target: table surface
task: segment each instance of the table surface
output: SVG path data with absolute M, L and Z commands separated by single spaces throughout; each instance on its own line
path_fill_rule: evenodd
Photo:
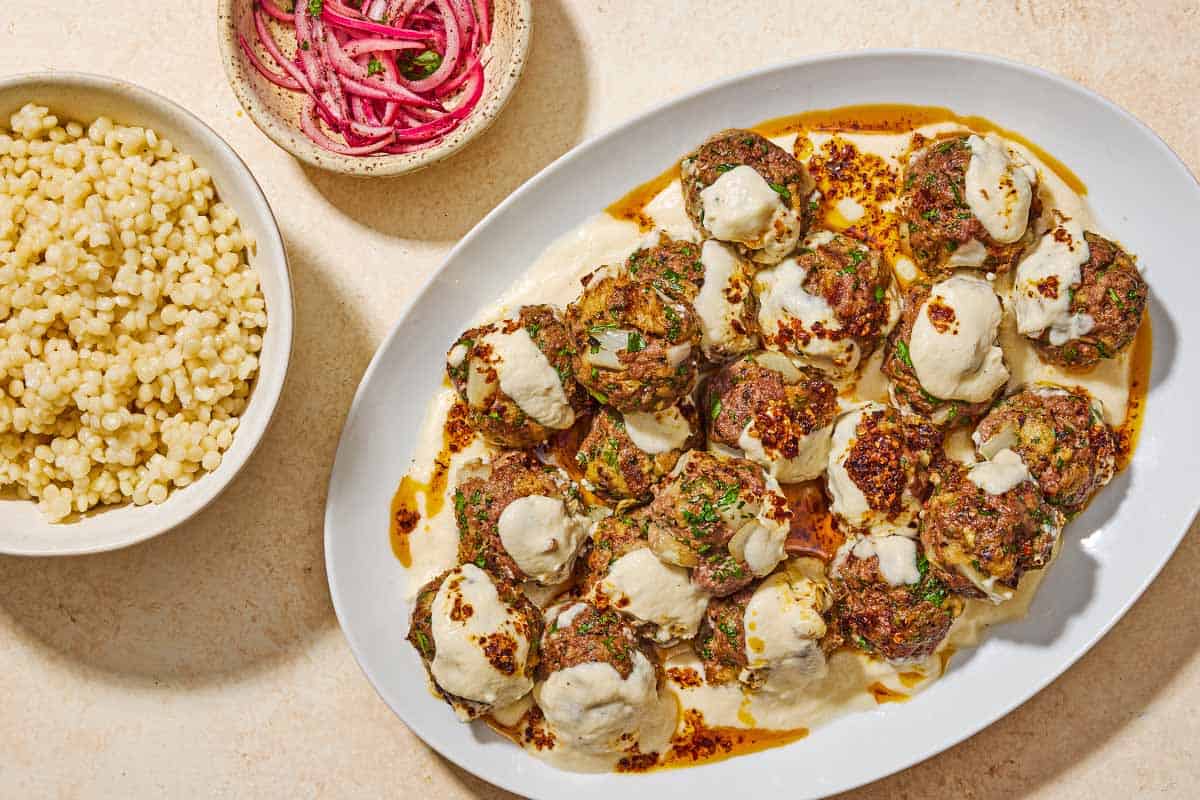
M 991 52 L 1047 68 L 1100 92 L 1150 124 L 1196 172 L 1200 170 L 1200 48 L 1200 8 L 1193 2 L 969 2 L 913 4 L 892 0 L 870 4 L 651 2 L 633 18 L 622 1 L 537 0 L 530 61 L 512 102 L 494 127 L 459 156 L 412 177 L 364 182 L 305 169 L 268 141 L 240 111 L 219 65 L 214 4 L 123 1 L 85 7 L 80 0 L 21 0 L 0 21 L 0 75 L 44 69 L 83 70 L 134 80 L 181 103 L 215 127 L 252 167 L 275 210 L 290 252 L 298 312 L 292 371 L 271 430 L 247 468 L 216 503 L 190 523 L 141 546 L 91 557 L 0 562 L 0 797 L 509 797 L 430 752 L 379 700 L 357 667 L 338 628 L 328 595 L 322 552 L 322 507 L 338 434 L 360 376 L 399 310 L 461 235 L 522 182 L 576 143 L 683 91 L 755 67 L 818 51 L 897 46 L 947 47 Z M 1200 593 L 1200 550 L 1195 527 L 1159 578 L 1114 631 L 1064 676 L 1001 722 L 940 756 L 854 793 L 855 798 L 916 797 L 993 798 L 1192 797 L 1200 772 L 1200 634 L 1195 599 Z

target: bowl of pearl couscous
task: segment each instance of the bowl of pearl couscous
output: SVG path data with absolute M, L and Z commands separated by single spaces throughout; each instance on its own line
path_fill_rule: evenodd
M 83 74 L 49 73 L 0 79 L 0 553 L 61 556 L 113 549 L 141 541 L 178 525 L 213 500 L 247 461 L 268 427 L 284 382 L 291 347 L 293 304 L 286 255 L 270 206 L 246 165 L 211 128 L 170 100 L 119 80 Z

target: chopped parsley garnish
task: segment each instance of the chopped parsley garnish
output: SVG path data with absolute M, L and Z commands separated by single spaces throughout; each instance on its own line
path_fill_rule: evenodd
M 863 261 L 867 254 L 866 251 L 855 249 L 848 253 L 852 266 L 858 266 Z
M 667 338 L 672 342 L 676 340 L 681 332 L 681 323 L 679 315 L 669 306 L 664 306 L 664 315 L 670 324 L 667 333 Z
M 731 623 L 723 621 L 718 624 L 719 630 L 727 636 L 733 644 L 737 645 L 738 639 L 738 629 Z
M 723 163 L 716 166 L 715 169 L 717 173 L 724 173 L 732 170 L 736 168 L 736 165 L 727 163 Z
M 914 369 L 907 343 L 901 340 L 897 340 L 895 347 L 896 354 L 905 365 L 912 369 Z
M 939 219 L 939 212 L 935 209 L 931 208 L 921 213 L 921 217 L 929 221 L 934 222 Z
M 636 331 L 629 331 L 627 338 L 626 350 L 631 353 L 643 351 L 646 345 L 644 340 L 640 333 Z
M 428 638 L 422 631 L 415 631 L 415 636 L 417 640 L 419 649 L 422 655 L 426 657 L 429 657 L 431 653 L 430 643 Z
M 1123 310 L 1125 307 L 1124 303 L 1121 300 L 1114 289 L 1110 287 L 1107 292 L 1109 297 L 1114 303 L 1119 308 Z
M 722 403 L 719 397 L 713 400 L 710 410 L 710 420 L 715 421 L 721 412 L 722 408 Z
M 876 301 L 881 303 L 884 301 L 886 292 L 883 286 L 877 286 L 874 292 L 874 296 Z
M 321 16 L 323 9 L 323 0 L 308 0 L 307 11 L 310 16 L 317 17 Z
M 671 288 L 677 291 L 681 291 L 682 287 L 680 282 L 681 276 L 673 270 L 668 269 L 664 271 L 663 276 Z
M 791 199 L 791 194 L 786 186 L 773 182 L 768 182 L 769 187 L 779 195 L 785 203 L 789 203 Z
M 526 326 L 526 330 L 531 338 L 535 338 L 538 334 L 541 327 L 540 323 L 531 323 Z
M 435 72 L 442 65 L 442 56 L 434 50 L 426 50 L 414 56 L 411 50 L 402 53 L 397 59 L 397 65 L 404 76 L 411 80 L 418 80 L 427 77 Z
M 367 71 L 368 76 L 372 76 L 383 72 L 384 68 L 382 62 L 373 55 L 368 62 Z

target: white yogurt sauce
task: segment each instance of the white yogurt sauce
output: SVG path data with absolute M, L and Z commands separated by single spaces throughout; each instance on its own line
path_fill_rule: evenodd
M 996 340 L 1002 316 L 1002 306 L 990 284 L 981 278 L 956 275 L 933 286 L 917 314 L 908 345 L 913 368 L 923 388 L 935 397 L 974 403 L 986 401 L 1007 381 L 1009 373 L 1004 363 L 1004 354 Z M 939 309 L 951 319 L 937 317 Z
M 1057 347 L 1090 332 L 1094 326 L 1094 319 L 1086 313 L 1070 313 L 1072 290 L 1082 283 L 1082 266 L 1090 257 L 1090 249 L 1083 235 L 1082 226 L 1075 219 L 1061 219 L 1050 231 L 1043 235 L 1034 249 L 1017 267 L 1011 299 L 1019 333 L 1037 339 L 1049 328 L 1049 342 Z
M 1027 226 L 1029 211 L 1033 195 L 1033 182 L 1025 164 L 1009 151 L 1004 142 L 992 133 L 985 137 L 974 135 L 968 137 L 967 143 L 972 152 L 965 175 L 965 199 L 971 211 L 995 241 L 1006 244 L 1017 241 L 1024 235 Z
M 704 282 L 693 303 L 699 319 L 702 335 L 701 347 L 706 357 L 716 360 L 754 350 L 758 344 L 758 336 L 752 331 L 735 329 L 734 322 L 744 319 L 746 306 L 752 297 L 752 282 L 749 269 L 729 247 L 711 238 L 702 247 L 700 260 L 704 267 Z
M 824 297 L 808 293 L 803 286 L 808 272 L 793 258 L 787 258 L 774 267 L 762 270 L 756 275 L 755 282 L 760 303 L 759 323 L 768 346 L 776 346 L 771 342 L 784 330 L 797 330 L 798 335 L 787 343 L 786 349 L 824 369 L 837 373 L 849 372 L 857 367 L 860 355 L 857 343 L 849 338 L 835 339 L 818 332 L 836 332 L 842 330 L 833 310 Z
M 800 690 L 824 676 L 827 663 L 818 643 L 827 631 L 822 615 L 831 604 L 831 595 L 826 580 L 819 576 L 820 565 L 806 572 L 800 566 L 774 573 L 753 592 L 744 614 L 746 667 L 741 678 L 746 683 L 755 674 L 767 677 L 762 689 L 784 694 Z
M 846 649 L 831 655 L 824 675 L 802 691 L 785 695 L 769 692 L 745 693 L 737 686 L 689 688 L 669 683 L 661 698 L 677 697 L 680 705 L 701 711 L 708 725 L 773 729 L 812 728 L 843 714 L 879 708 L 866 687 L 877 682 L 896 692 L 918 693 L 940 673 L 939 655 L 901 668 Z M 635 224 L 600 213 L 558 238 L 516 283 L 492 305 L 480 309 L 471 325 L 500 319 L 527 303 L 550 303 L 563 307 L 579 294 L 579 279 L 600 264 L 620 264 L 646 237 Z M 1010 386 L 1041 382 L 1082 387 L 1100 401 L 1107 422 L 1119 426 L 1125 418 L 1128 398 L 1130 350 L 1084 374 L 1070 373 L 1041 361 L 1028 341 L 1017 330 L 1014 314 L 1006 313 L 1001 325 L 1000 339 L 1011 374 Z M 405 589 L 412 599 L 421 585 L 456 562 L 457 532 L 449 502 L 437 516 L 424 520 L 410 540 L 413 562 Z M 976 645 L 991 626 L 1023 617 L 1047 569 L 1026 574 L 1013 597 L 999 606 L 985 600 L 970 600 L 952 629 L 943 648 L 960 649 Z M 1043 203 L 1080 222 L 1085 229 L 1105 233 L 1092 218 L 1088 204 L 1022 144 L 1006 140 L 1006 145 L 1036 169 Z M 409 472 L 416 479 L 428 479 L 441 446 L 444 422 L 455 397 L 453 389 L 436 389 Z M 674 238 L 698 239 L 684 211 L 678 180 L 664 188 L 644 209 L 656 226 Z M 910 141 L 910 134 L 839 133 L 863 152 L 877 155 L 897 169 Z M 846 403 L 886 399 L 886 383 L 878 378 L 878 351 L 864 368 L 870 373 L 845 398 Z M 496 451 L 478 439 L 451 459 L 447 490 L 452 492 L 462 465 Z M 690 645 L 684 642 L 667 652 L 665 666 L 703 670 Z M 566 769 L 590 768 L 570 753 L 529 751 Z M 901 256 L 892 266 L 901 278 L 909 281 L 916 274 L 910 260 Z M 959 129 L 954 124 L 937 124 L 918 129 L 927 138 Z M 953 456 L 970 457 L 970 437 L 964 447 L 950 447 Z M 830 136 L 826 132 L 808 134 L 817 147 Z M 775 138 L 778 145 L 790 149 L 792 135 Z M 1005 292 L 1005 277 L 995 280 L 996 291 Z M 906 671 L 906 683 L 900 681 L 900 671 Z M 831 464 L 830 489 L 836 467 Z M 837 484 L 848 491 L 847 480 Z
M 432 602 L 432 633 L 436 652 L 430 668 L 435 680 L 447 692 L 470 700 L 502 706 L 516 701 L 532 688 L 532 681 L 526 676 L 524 667 L 529 651 L 529 640 L 517 629 L 512 611 L 499 597 L 496 588 L 488 574 L 469 562 L 447 575 Z M 515 660 L 518 668 L 510 675 L 496 669 L 485 654 L 484 640 L 493 635 L 508 636 L 515 645 Z M 470 613 L 452 614 L 457 602 L 460 607 L 470 606 Z
M 915 540 L 906 536 L 890 534 L 888 535 L 870 535 L 860 538 L 853 546 L 851 551 L 855 557 L 865 560 L 873 556 L 877 557 L 880 574 L 890 586 L 912 585 L 920 580 L 920 572 L 917 563 L 917 552 Z
M 619 610 L 639 621 L 656 626 L 654 637 L 661 644 L 694 637 L 710 598 L 691 581 L 688 570 L 662 561 L 647 548 L 640 548 L 624 555 L 611 564 L 606 575 L 597 585 L 600 592 Z
M 570 515 L 561 498 L 538 495 L 530 495 L 512 500 L 501 513 L 498 522 L 498 531 L 503 546 L 521 570 L 533 580 L 544 585 L 559 583 L 567 577 L 590 528 L 590 521 L 586 517 Z
M 801 222 L 798 214 L 785 204 L 780 193 L 775 191 L 757 171 L 748 165 L 741 165 L 723 173 L 710 185 L 699 191 L 703 213 L 703 224 L 714 237 L 723 241 L 740 243 L 757 252 L 752 255 L 755 260 L 773 264 L 793 249 L 800 236 Z
M 499 390 L 512 399 L 522 411 L 541 424 L 551 429 L 567 429 L 574 423 L 575 416 L 557 372 L 534 342 L 525 327 L 519 327 L 509 333 L 499 330 L 488 332 L 480 341 L 492 348 L 488 360 L 472 357 L 467 390 L 470 401 L 477 407 L 483 406 L 495 387 L 488 379 L 488 366 L 494 369 L 498 377 Z

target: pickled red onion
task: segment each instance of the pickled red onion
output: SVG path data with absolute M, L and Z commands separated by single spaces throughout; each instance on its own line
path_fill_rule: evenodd
M 431 146 L 462 123 L 480 102 L 484 86 L 483 49 L 491 39 L 491 18 L 487 0 L 360 0 L 361 10 L 351 7 L 346 0 L 295 0 L 291 12 L 283 9 L 284 0 L 255 0 L 252 12 L 258 49 L 242 35 L 238 42 L 253 68 L 274 85 L 308 95 L 298 120 L 301 131 L 322 148 L 344 155 L 358 156 L 416 151 Z M 294 43 L 290 58 L 281 46 L 289 32 Z M 283 73 L 268 67 L 267 56 Z

